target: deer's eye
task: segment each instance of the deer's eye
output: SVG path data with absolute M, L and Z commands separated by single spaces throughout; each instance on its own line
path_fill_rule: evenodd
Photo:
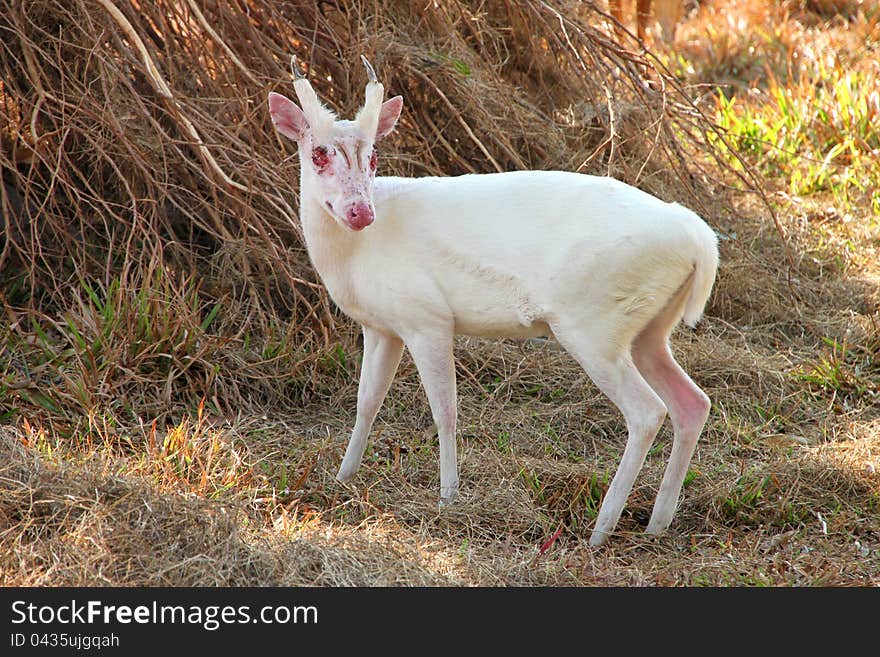
M 319 173 L 325 173 L 330 163 L 330 154 L 327 148 L 322 146 L 314 148 L 312 152 L 312 159 L 313 165 L 317 168 Z
M 377 152 L 374 147 L 370 156 L 369 162 L 370 170 L 375 171 L 377 167 Z

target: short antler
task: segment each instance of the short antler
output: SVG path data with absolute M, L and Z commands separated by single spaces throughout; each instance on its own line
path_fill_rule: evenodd
M 366 57 L 362 53 L 361 59 L 367 71 L 369 82 L 374 84 L 378 83 L 378 79 L 375 71 L 371 64 Z
M 296 80 L 305 79 L 306 75 L 298 66 L 296 56 L 292 53 L 290 61 L 291 70 Z
M 379 116 L 384 95 L 384 87 L 378 80 L 375 70 L 365 56 L 361 54 L 361 59 L 367 71 L 368 81 L 365 91 L 365 102 L 363 107 L 357 115 L 356 120 L 364 134 L 375 135 L 378 125 Z
M 291 55 L 290 65 L 294 78 L 293 86 L 306 119 L 314 132 L 322 135 L 334 121 L 334 116 L 321 102 L 304 72 L 299 68 L 295 55 Z

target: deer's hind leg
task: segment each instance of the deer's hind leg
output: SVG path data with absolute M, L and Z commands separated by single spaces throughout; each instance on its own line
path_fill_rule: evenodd
M 557 326 L 553 326 L 554 334 L 560 343 L 577 361 L 603 393 L 614 403 L 624 416 L 628 432 L 628 437 L 620 463 L 600 507 L 590 544 L 595 546 L 603 543 L 616 526 L 626 502 L 652 443 L 666 415 L 665 405 L 633 363 L 627 347 L 610 350 L 598 347 L 613 344 L 612 335 L 605 341 L 595 326 Z
M 669 346 L 669 336 L 682 316 L 684 305 L 691 290 L 693 279 L 692 274 L 673 296 L 664 308 L 636 337 L 632 345 L 632 355 L 634 363 L 644 378 L 666 405 L 674 430 L 673 446 L 647 529 L 648 533 L 659 534 L 667 529 L 673 517 L 684 480 L 698 440 L 709 414 L 711 404 L 706 394 L 695 384 L 674 359 Z

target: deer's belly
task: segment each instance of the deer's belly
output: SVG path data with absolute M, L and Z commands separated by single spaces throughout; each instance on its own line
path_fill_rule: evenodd
M 488 298 L 477 294 L 466 298 L 450 299 L 456 334 L 490 338 L 525 339 L 539 337 L 549 337 L 551 333 L 548 324 L 545 310 L 527 299 L 516 294 L 511 294 L 505 298 L 493 297 Z

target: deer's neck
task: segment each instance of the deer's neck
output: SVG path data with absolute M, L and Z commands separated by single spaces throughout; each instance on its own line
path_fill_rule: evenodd
M 326 212 L 321 201 L 308 191 L 308 185 L 302 185 L 300 195 L 300 217 L 307 250 L 312 263 L 331 295 L 338 302 L 338 297 L 345 296 L 345 291 L 348 287 L 350 278 L 348 269 L 355 243 L 351 234 Z

